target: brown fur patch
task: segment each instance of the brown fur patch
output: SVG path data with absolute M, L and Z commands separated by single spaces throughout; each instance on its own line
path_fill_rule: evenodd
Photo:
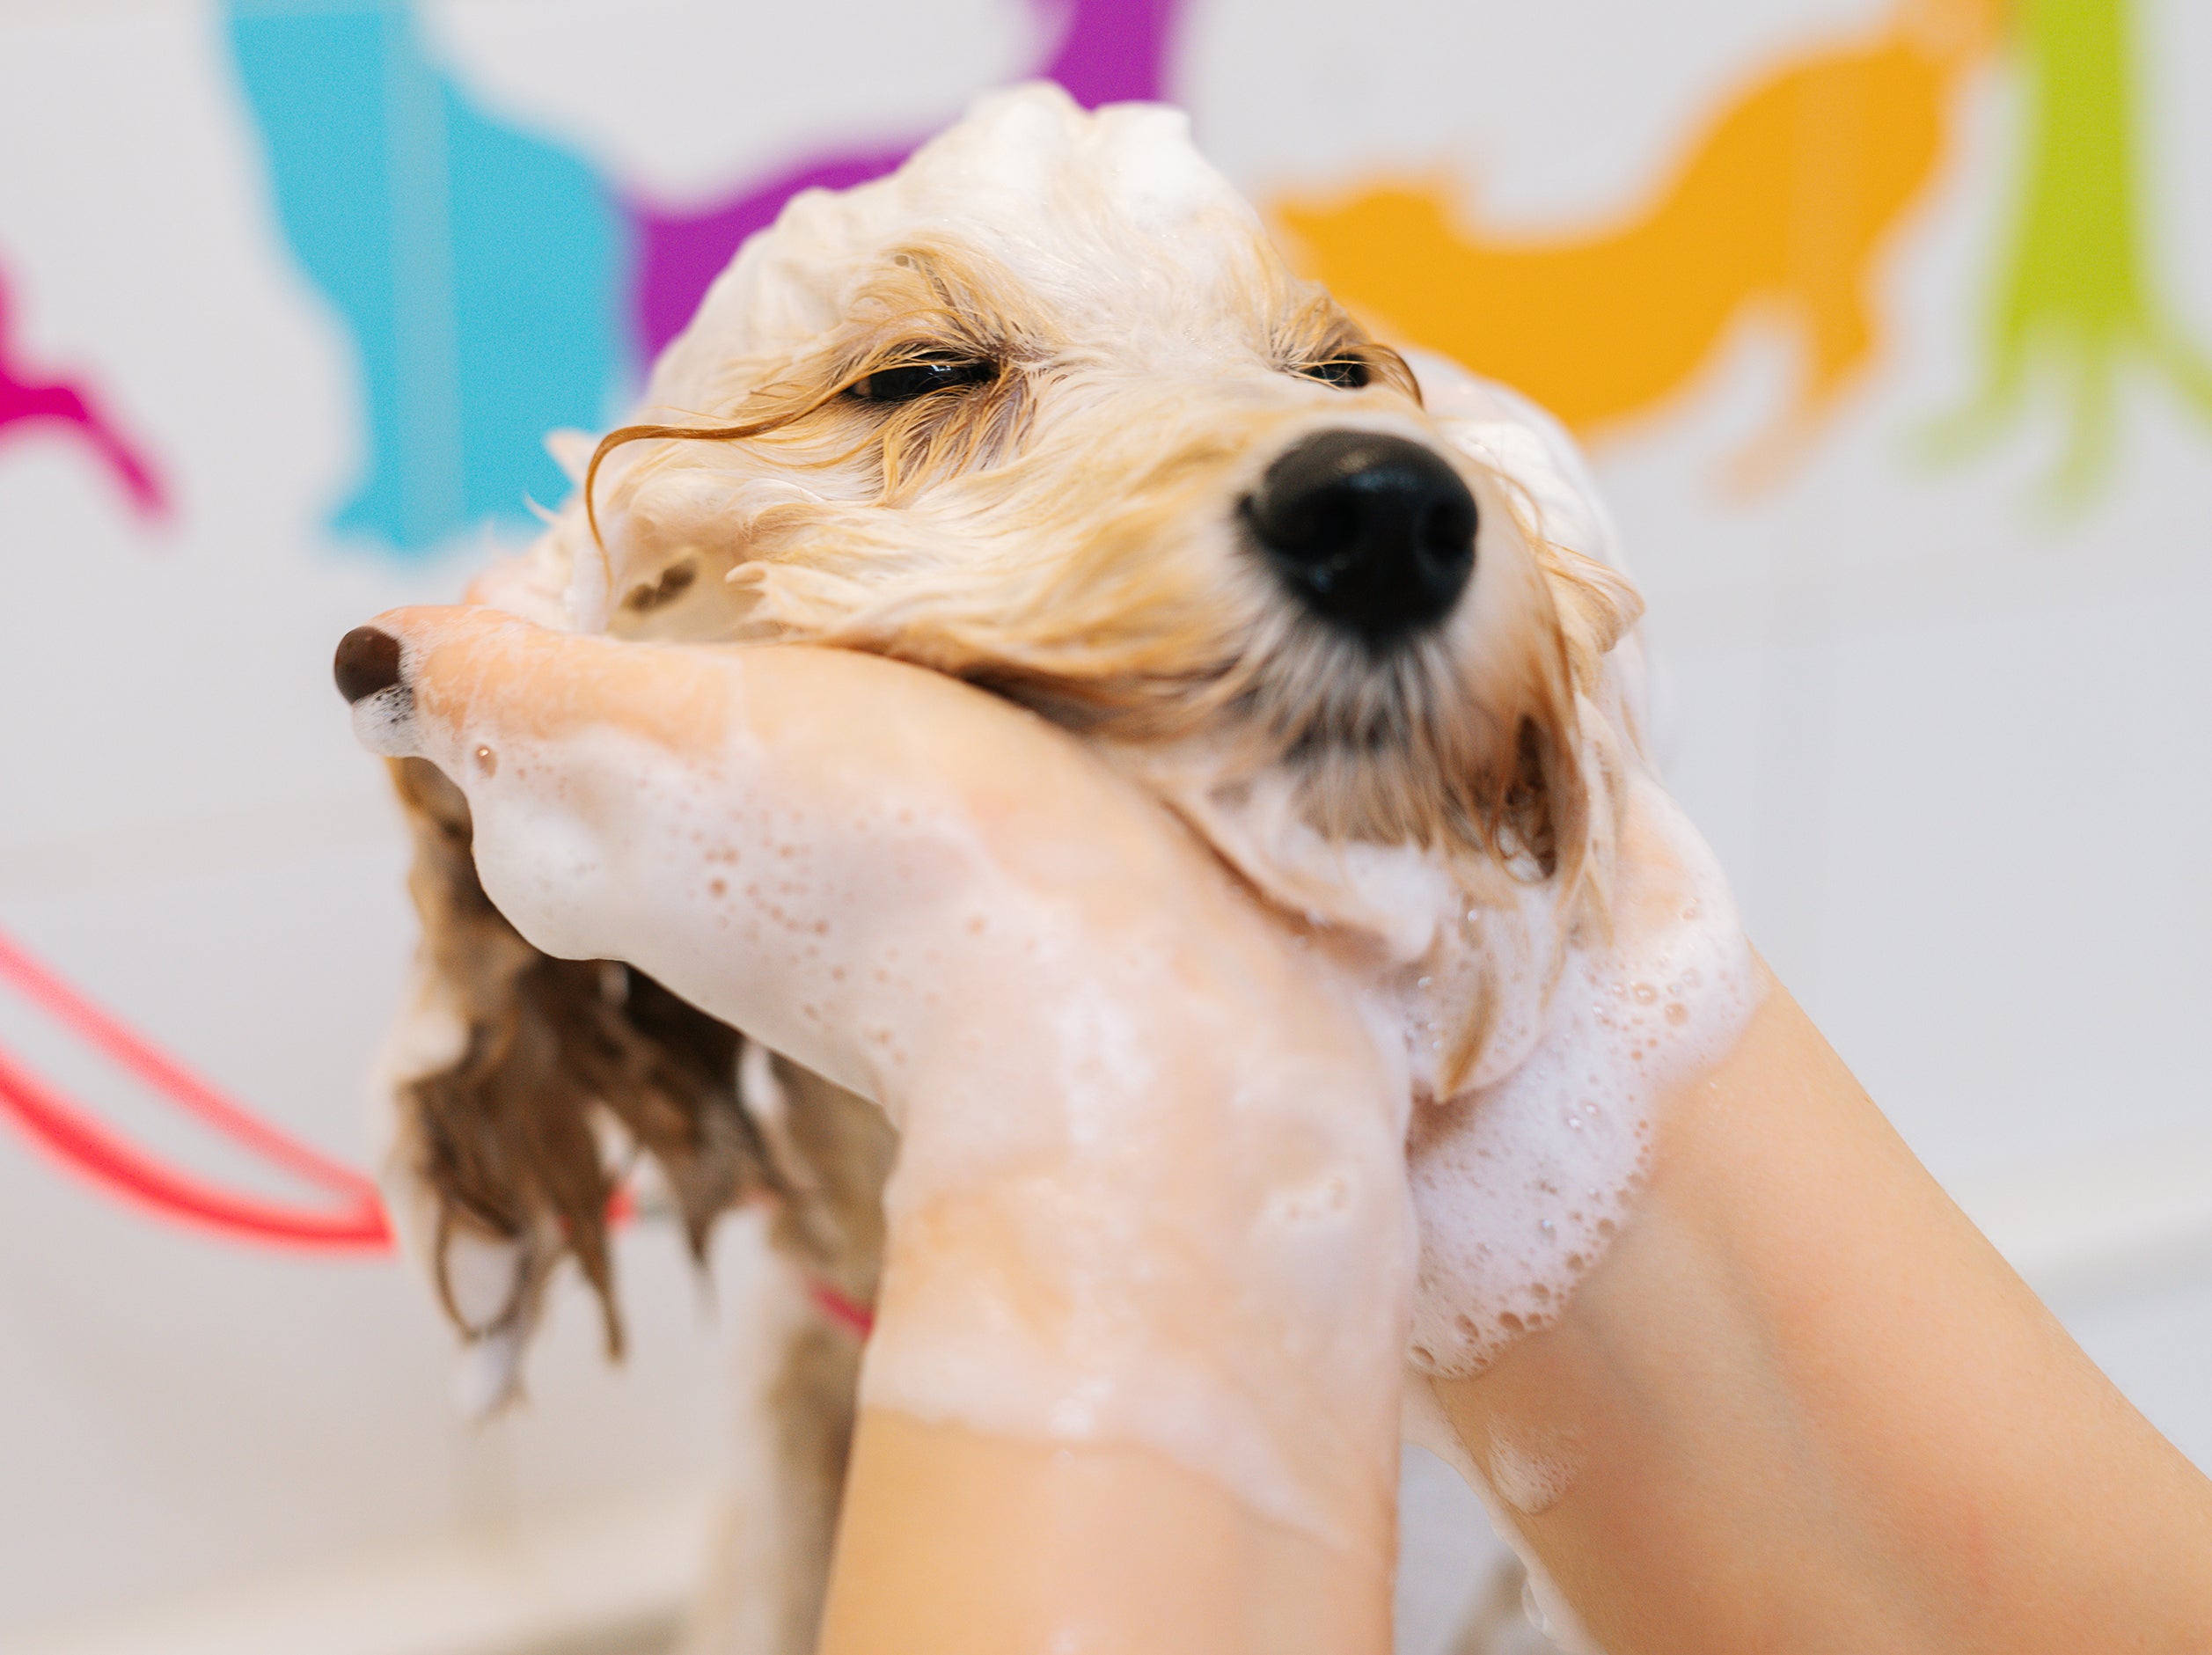
M 619 1353 L 622 1337 L 607 1249 L 607 1215 L 616 1183 L 597 1131 L 602 1112 L 662 1168 L 697 1255 L 718 1214 L 775 1184 L 759 1136 L 735 1085 L 738 1035 L 626 965 L 555 960 L 531 948 L 492 906 L 475 875 L 467 804 L 459 791 L 428 762 L 407 758 L 391 767 L 414 832 L 415 859 L 410 882 L 434 970 L 452 996 L 467 1033 L 458 1061 L 405 1082 L 398 1102 L 414 1116 L 421 1177 L 438 1204 L 433 1261 L 446 1311 L 460 1322 L 444 1268 L 445 1243 L 458 1227 L 498 1241 L 528 1242 L 525 1279 L 502 1319 L 529 1316 L 558 1258 L 573 1254 L 601 1302 L 610 1353 Z

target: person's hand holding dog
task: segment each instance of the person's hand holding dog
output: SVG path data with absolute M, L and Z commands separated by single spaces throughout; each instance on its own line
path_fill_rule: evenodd
M 1395 1446 L 1412 1239 L 1404 1185 L 1404 1083 L 1327 953 L 1264 910 L 1167 810 L 1043 721 L 941 677 L 862 655 L 800 648 L 636 645 L 564 636 L 484 610 L 399 611 L 348 641 L 340 674 L 372 746 L 431 758 L 468 793 L 486 889 L 534 943 L 568 956 L 624 958 L 812 1068 L 877 1098 L 904 1131 L 884 1292 L 823 1647 L 836 1655 L 898 1651 L 1387 1650 Z M 1663 1103 L 1651 1175 L 1630 1220 L 1561 1317 L 1469 1378 L 1433 1382 L 1450 1442 L 1595 1644 L 1609 1652 L 2201 1651 L 2212 1629 L 2212 1488 L 2124 1402 L 1925 1175 L 1787 995 L 1774 985 L 1734 1052 Z M 1668 885 L 1633 830 L 1623 835 L 1624 882 Z
M 485 607 L 395 611 L 348 639 L 339 672 L 365 740 L 386 754 L 428 758 L 466 792 L 485 890 L 531 942 L 562 957 L 622 959 L 807 1066 L 880 1102 L 902 1131 L 884 1275 L 824 1648 L 1040 1651 L 1072 1626 L 1117 1650 L 1381 1651 L 1388 1648 L 1401 1363 L 1414 1237 L 1402 1167 L 1405 1087 L 1322 948 L 1301 948 L 1166 809 L 1043 720 L 937 674 L 862 655 L 797 648 L 641 645 L 553 633 Z

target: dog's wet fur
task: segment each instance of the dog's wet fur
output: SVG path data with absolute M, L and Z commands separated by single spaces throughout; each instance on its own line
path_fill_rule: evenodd
M 1250 211 L 1191 155 L 1176 116 L 1133 107 L 1085 117 L 1054 90 L 1034 88 L 992 99 L 891 179 L 839 195 L 804 195 L 743 253 L 657 368 L 643 418 L 569 457 L 582 487 L 531 554 L 486 580 L 479 595 L 551 624 L 639 638 L 816 641 L 897 655 L 1015 699 L 1096 744 L 1181 809 L 1266 897 L 1321 921 L 1362 925 L 1375 898 L 1337 890 L 1308 845 L 1393 847 L 1446 872 L 1455 913 L 1540 883 L 1590 924 L 1602 924 L 1611 815 L 1598 663 L 1636 615 L 1635 594 L 1607 568 L 1545 538 L 1541 511 L 1513 478 L 1454 442 L 1406 362 L 1280 263 Z M 893 1135 L 875 1105 L 780 1059 L 741 1059 L 742 1037 L 621 963 L 557 961 L 533 950 L 491 906 L 476 878 L 461 794 L 422 760 L 400 760 L 393 778 L 414 828 L 421 994 L 386 1069 L 399 1123 L 391 1169 L 396 1207 L 467 1339 L 503 1351 L 500 1394 L 559 1260 L 573 1256 L 604 1307 L 609 1348 L 620 1347 L 606 1222 L 619 1178 L 636 1154 L 655 1163 L 696 1249 L 722 1212 L 771 1201 L 774 1246 L 804 1274 L 863 1304 L 875 1290 Z M 1255 553 L 1250 505 L 1274 461 L 1316 433 L 1348 429 L 1441 457 L 1481 508 L 1466 590 L 1439 614 L 1396 629 L 1338 626 Z M 853 1412 L 860 1342 L 826 1316 L 795 1317 L 773 1394 L 777 1464 L 746 1523 L 776 1539 L 710 1593 L 692 1647 L 753 1654 L 811 1650 Z M 1429 1092 L 1448 1097 L 1475 1069 L 1491 1008 L 1478 982 L 1439 1037 Z M 503 1263 L 496 1292 L 455 1285 L 456 1238 Z

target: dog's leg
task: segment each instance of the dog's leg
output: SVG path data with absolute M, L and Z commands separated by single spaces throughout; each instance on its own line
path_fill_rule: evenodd
M 804 1298 L 804 1284 L 793 1273 L 773 1328 L 749 1327 L 741 1336 L 769 1339 L 775 1345 L 768 1365 L 740 1358 L 740 1370 L 753 1370 L 737 1388 L 737 1437 L 731 1482 L 710 1541 L 701 1586 L 688 1615 L 680 1655 L 810 1655 L 816 1645 L 842 1486 L 856 1410 L 861 1343 L 852 1331 L 832 1324 Z
M 815 1295 L 825 1287 L 853 1305 L 869 1305 L 875 1297 L 882 1253 L 882 1191 L 896 1147 L 895 1134 L 875 1105 L 811 1073 L 754 1050 L 744 1065 L 748 1102 L 756 1110 L 787 1196 L 773 1233 L 780 1263 L 789 1271 L 781 1314 L 773 1317 L 776 1366 L 765 1383 L 741 1384 L 737 1472 L 682 1646 L 683 1655 L 810 1655 L 816 1645 L 857 1404 L 861 1337 L 826 1312 Z

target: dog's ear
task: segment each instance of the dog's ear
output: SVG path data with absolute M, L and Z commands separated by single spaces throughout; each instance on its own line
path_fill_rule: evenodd
M 1605 657 L 1637 622 L 1644 610 L 1641 595 L 1626 577 L 1602 562 L 1539 538 L 1534 547 L 1556 613 L 1571 682 L 1578 696 L 1597 701 Z
M 1555 619 L 1550 659 L 1536 707 L 1520 729 L 1519 787 L 1527 804 L 1523 841 L 1535 846 L 1567 912 L 1586 912 L 1602 925 L 1609 901 L 1614 820 L 1620 787 L 1620 743 L 1629 733 L 1614 726 L 1623 713 L 1617 684 L 1608 682 L 1609 656 L 1643 613 L 1643 600 L 1631 582 L 1609 566 L 1534 535 L 1530 539 Z
M 537 1317 L 546 1285 L 561 1257 L 574 1256 L 602 1304 L 609 1354 L 619 1354 L 622 1338 L 608 1250 L 607 1219 L 618 1177 L 608 1153 L 618 1146 L 647 1153 L 659 1164 L 697 1254 L 717 1215 L 769 1185 L 770 1169 L 737 1088 L 738 1035 L 641 974 L 616 963 L 560 961 L 532 948 L 490 904 L 475 873 L 468 804 L 459 790 L 425 760 L 402 759 L 392 770 L 415 839 L 410 888 L 422 925 L 416 1014 L 401 1027 L 435 1025 L 434 1037 L 386 1065 L 396 1127 L 385 1178 L 449 1314 L 472 1344 L 488 1344 L 497 1374 L 483 1383 L 487 1403 L 511 1389 L 514 1360 Z

